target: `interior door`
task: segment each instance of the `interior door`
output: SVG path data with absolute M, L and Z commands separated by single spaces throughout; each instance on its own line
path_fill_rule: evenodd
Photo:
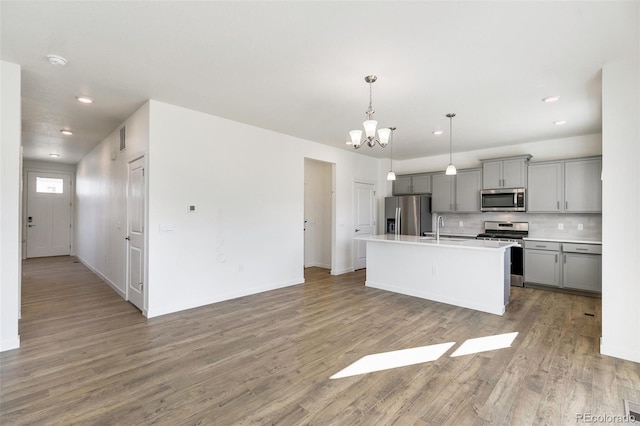
M 359 182 L 355 182 L 355 236 L 370 236 L 374 234 L 375 224 L 374 215 L 375 193 L 373 184 Z M 366 267 L 366 241 L 355 240 L 355 269 L 361 269 Z
M 26 235 L 26 258 L 66 255 L 70 255 L 71 248 L 71 176 L 67 174 L 38 172 L 27 172 L 27 184 Z
M 144 312 L 145 271 L 145 233 L 145 180 L 144 157 L 129 163 L 129 174 L 127 196 L 127 227 L 128 233 L 127 238 L 127 272 L 126 277 L 127 283 L 127 287 L 126 295 L 128 300 L 139 309 Z

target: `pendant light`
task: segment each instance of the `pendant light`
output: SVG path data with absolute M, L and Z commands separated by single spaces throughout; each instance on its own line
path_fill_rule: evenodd
M 396 176 L 392 169 L 392 165 L 393 139 L 393 131 L 397 130 L 396 129 L 395 127 L 390 127 L 389 129 L 391 135 L 389 139 L 390 151 L 390 169 L 387 175 L 387 180 L 390 181 L 394 181 L 396 180 Z
M 453 113 L 450 113 L 445 116 L 448 117 L 450 121 L 450 162 L 446 169 L 445 174 L 448 175 L 456 175 L 457 173 L 456 167 L 453 165 L 452 160 L 452 119 L 457 114 Z

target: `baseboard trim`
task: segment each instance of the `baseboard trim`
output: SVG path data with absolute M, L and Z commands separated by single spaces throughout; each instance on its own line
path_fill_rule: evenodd
M 353 272 L 356 270 L 352 267 L 348 267 L 350 268 L 335 269 L 331 269 L 330 274 L 333 275 L 340 275 L 352 272 Z
M 86 267 L 89 269 L 108 285 L 121 297 L 126 300 L 126 295 L 122 290 L 118 288 L 116 284 L 114 283 L 80 256 L 76 255 L 75 257 Z
M 9 351 L 9 350 L 18 349 L 20 346 L 20 336 L 18 335 L 17 337 L 13 339 L 0 341 L 0 352 Z

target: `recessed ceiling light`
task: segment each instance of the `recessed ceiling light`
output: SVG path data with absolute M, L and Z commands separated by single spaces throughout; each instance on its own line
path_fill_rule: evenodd
M 552 103 L 557 101 L 561 98 L 558 96 L 550 96 L 542 99 L 543 102 L 548 103 Z
M 563 125 L 567 123 L 567 121 L 565 120 L 559 120 L 561 121 L 557 121 L 553 122 L 553 124 L 558 125 Z
M 65 58 L 58 55 L 53 54 L 49 54 L 45 56 L 47 57 L 47 58 L 50 63 L 51 64 L 55 66 L 65 66 L 68 61 Z
M 84 96 L 80 95 L 82 96 L 77 96 L 75 97 L 78 101 L 82 103 L 89 104 L 93 103 L 93 99 L 87 96 Z
M 60 155 L 55 153 L 50 153 L 49 156 L 55 158 L 61 157 L 60 156 Z
M 61 133 L 65 135 L 71 135 L 74 133 L 71 130 L 67 129 L 61 129 L 60 132 Z
M 432 132 L 435 135 L 442 135 L 443 133 L 443 131 L 441 130 L 436 130 Z

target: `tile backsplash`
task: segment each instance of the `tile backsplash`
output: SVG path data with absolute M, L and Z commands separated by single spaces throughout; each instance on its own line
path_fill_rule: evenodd
M 445 227 L 440 229 L 442 233 L 476 235 L 484 231 L 484 221 L 508 221 L 529 222 L 529 237 L 536 237 L 581 240 L 593 240 L 600 241 L 602 236 L 602 223 L 601 214 L 553 214 L 531 213 L 488 212 L 484 213 L 446 213 L 440 214 L 444 219 Z M 435 229 L 436 213 L 433 217 L 434 231 Z M 578 230 L 581 224 L 583 230 Z M 563 229 L 559 229 L 560 224 Z

